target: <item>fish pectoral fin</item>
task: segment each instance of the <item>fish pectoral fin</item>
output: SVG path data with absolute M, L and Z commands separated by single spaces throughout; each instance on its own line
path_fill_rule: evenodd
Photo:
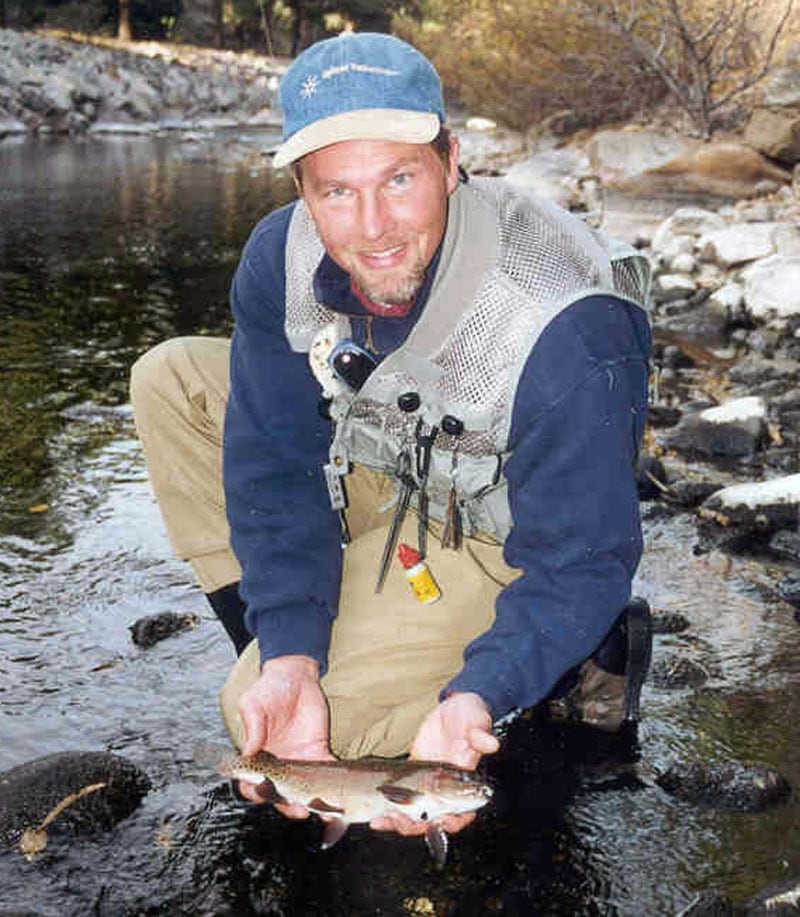
M 425 841 L 431 856 L 439 869 L 445 866 L 449 844 L 447 835 L 443 829 L 438 825 L 432 823 L 428 825 L 425 836 Z
M 276 804 L 287 804 L 288 800 L 280 793 L 275 785 L 270 779 L 265 777 L 262 781 L 256 784 L 259 796 L 267 803 Z
M 321 845 L 321 849 L 326 850 L 334 845 L 344 836 L 348 829 L 349 823 L 339 817 L 326 822 Z
M 386 799 L 395 804 L 400 805 L 411 805 L 421 794 L 417 791 L 405 787 L 388 784 L 384 784 L 377 787 L 377 789 Z
M 318 797 L 316 797 L 307 803 L 307 808 L 312 811 L 318 814 L 331 814 L 340 815 L 344 814 L 344 809 L 325 802 L 324 800 Z

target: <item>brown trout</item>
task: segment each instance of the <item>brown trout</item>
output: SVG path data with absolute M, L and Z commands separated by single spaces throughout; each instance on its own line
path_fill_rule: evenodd
M 268 785 L 268 802 L 301 804 L 326 821 L 322 847 L 328 849 L 343 836 L 350 824 L 368 822 L 379 816 L 400 812 L 412 819 L 429 822 L 425 838 L 432 856 L 439 865 L 443 865 L 447 851 L 447 836 L 436 821 L 444 815 L 466 813 L 479 809 L 488 802 L 492 794 L 491 788 L 479 775 L 445 763 L 371 758 L 348 761 L 315 761 L 279 759 L 266 751 L 249 757 L 227 757 L 218 767 L 223 776 L 257 785 Z

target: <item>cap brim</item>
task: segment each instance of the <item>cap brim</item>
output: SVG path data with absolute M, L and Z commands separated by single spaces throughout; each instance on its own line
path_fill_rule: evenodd
M 309 153 L 335 143 L 351 140 L 382 140 L 420 144 L 432 141 L 439 133 L 441 126 L 439 115 L 435 113 L 394 109 L 364 109 L 340 113 L 319 120 L 298 131 L 280 146 L 273 159 L 274 167 L 285 166 Z

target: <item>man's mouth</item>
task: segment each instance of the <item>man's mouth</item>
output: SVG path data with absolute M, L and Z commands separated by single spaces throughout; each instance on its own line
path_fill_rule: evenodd
M 405 256 L 407 246 L 403 243 L 398 245 L 375 251 L 358 251 L 358 257 L 365 266 L 379 269 L 383 268 L 392 267 L 402 262 Z

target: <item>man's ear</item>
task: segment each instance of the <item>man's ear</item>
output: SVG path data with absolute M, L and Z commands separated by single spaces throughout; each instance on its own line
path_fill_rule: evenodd
M 449 146 L 447 172 L 447 191 L 448 195 L 453 193 L 456 189 L 459 183 L 459 162 L 460 148 L 458 138 L 452 133 L 449 139 Z

